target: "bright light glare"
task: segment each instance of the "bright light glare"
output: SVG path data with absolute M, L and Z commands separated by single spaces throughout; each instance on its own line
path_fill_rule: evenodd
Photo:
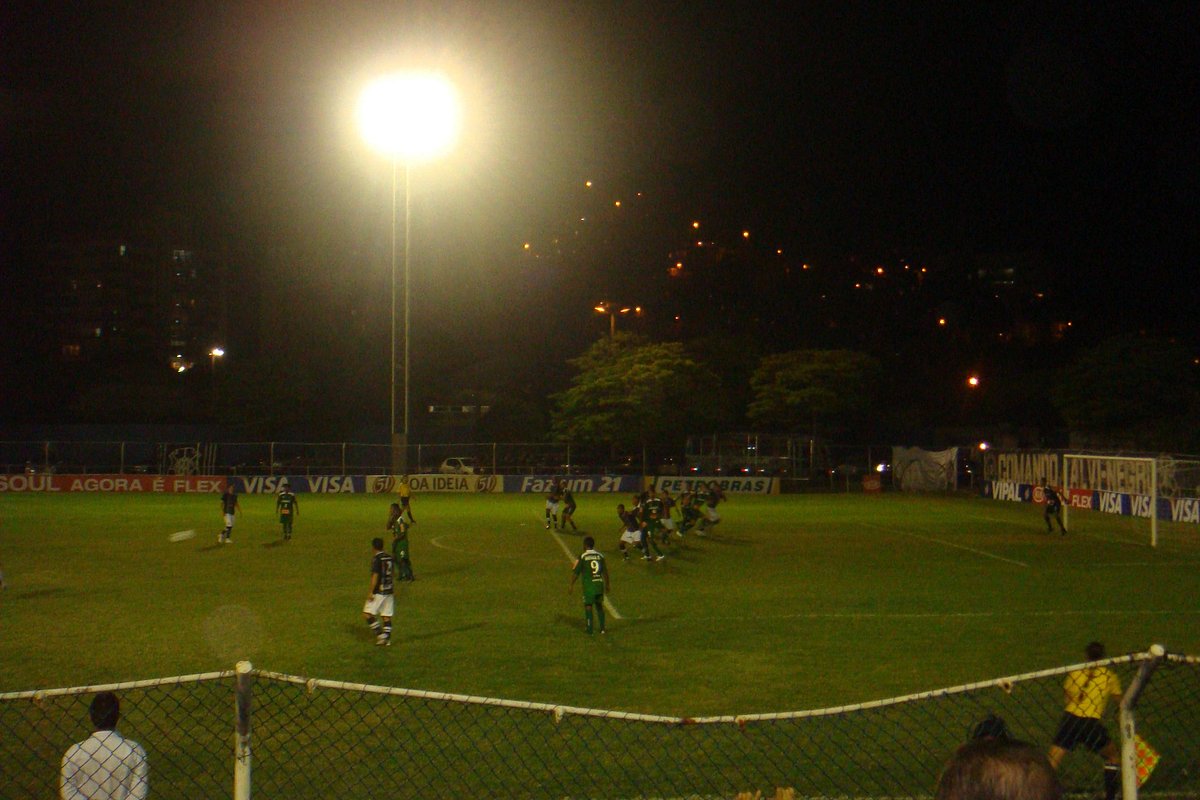
M 978 444 L 978 449 L 981 451 L 985 451 L 989 449 L 991 445 L 985 441 Z
M 211 350 L 209 355 L 213 357 L 222 357 L 225 353 L 222 348 L 217 347 Z
M 461 122 L 461 111 L 457 93 L 451 83 L 441 75 L 429 73 L 397 73 L 376 80 L 363 91 L 358 105 L 358 118 L 364 138 L 373 149 L 408 165 L 434 159 L 452 148 L 458 136 Z
M 967 380 L 967 384 L 972 387 L 977 387 L 980 383 L 980 379 L 976 376 L 972 375 Z

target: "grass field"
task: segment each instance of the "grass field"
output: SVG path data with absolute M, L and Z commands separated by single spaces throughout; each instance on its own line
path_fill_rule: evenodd
M 857 702 L 1076 662 L 1086 641 L 1100 638 L 1114 655 L 1161 642 L 1175 652 L 1200 653 L 1200 606 L 1197 602 L 1200 532 L 1193 526 L 1162 524 L 1159 549 L 1151 550 L 1147 522 L 1076 513 L 1071 536 L 1047 536 L 1037 508 L 970 497 L 736 496 L 720 508 L 725 519 L 711 536 L 676 545 L 662 564 L 620 561 L 614 496 L 583 495 L 576 518 L 609 558 L 614 609 L 607 637 L 585 636 L 579 588 L 568 594 L 570 558 L 581 550 L 581 534 L 544 531 L 540 496 L 423 495 L 414 499 L 413 551 L 417 582 L 398 587 L 395 646 L 376 648 L 360 614 L 367 587 L 371 537 L 386 534 L 387 497 L 302 495 L 294 540 L 282 545 L 270 496 L 244 496 L 232 546 L 216 545 L 220 519 L 216 496 L 0 494 L 0 557 L 10 588 L 0 596 L 0 691 L 88 684 L 226 669 L 247 658 L 259 668 L 315 677 L 601 708 L 694 715 L 790 710 Z M 196 528 L 197 538 L 170 543 L 169 534 Z

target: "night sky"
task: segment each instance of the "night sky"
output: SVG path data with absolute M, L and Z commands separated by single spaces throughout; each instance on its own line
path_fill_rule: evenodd
M 56 241 L 124 236 L 149 225 L 168 224 L 197 247 L 234 253 L 235 282 L 260 283 L 264 253 L 284 251 L 295 265 L 297 285 L 330 279 L 367 298 L 386 287 L 390 172 L 354 129 L 353 104 L 368 79 L 390 68 L 419 65 L 441 69 L 458 82 L 466 106 L 463 140 L 453 155 L 413 173 L 415 326 L 484 358 L 520 363 L 526 354 L 498 352 L 514 340 L 561 362 L 602 330 L 591 308 L 604 288 L 636 303 L 641 270 L 658 268 L 694 218 L 716 239 L 747 229 L 764 246 L 787 252 L 918 259 L 922 254 L 1038 252 L 1073 291 L 1077 310 L 1094 322 L 1195 338 L 1200 122 L 1200 19 L 1194 3 L 907 4 L 709 3 L 20 3 L 3 8 L 3 268 L 10 287 L 28 287 L 40 252 Z M 522 245 L 547 249 L 598 202 L 631 201 L 639 191 L 652 230 L 639 232 L 646 253 L 606 244 L 608 286 L 577 281 L 568 259 L 534 262 Z M 28 292 L 6 292 L 5 318 L 30 336 Z M 304 271 L 334 271 L 319 280 Z

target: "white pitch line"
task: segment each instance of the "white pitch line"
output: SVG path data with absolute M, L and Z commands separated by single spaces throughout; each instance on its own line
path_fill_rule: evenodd
M 1056 611 L 1030 610 L 963 612 L 814 612 L 778 615 L 732 616 L 715 616 L 705 618 L 712 621 L 738 622 L 758 620 L 821 619 L 859 619 L 863 620 L 918 619 L 957 619 L 1011 617 L 1016 618 L 1074 616 L 1168 616 L 1200 614 L 1200 609 L 1170 610 L 1089 610 Z
M 556 531 L 551 531 L 554 539 L 562 549 L 567 557 L 568 561 L 573 564 L 577 558 L 567 546 Z M 621 620 L 625 618 L 619 612 L 613 604 L 606 593 L 603 600 L 605 606 L 615 619 Z
M 1027 568 L 1029 568 L 1029 564 L 1020 561 L 999 556 L 992 553 L 939 539 L 920 535 L 911 532 L 870 523 L 863 523 L 868 527 L 915 538 L 974 553 L 978 555 Z

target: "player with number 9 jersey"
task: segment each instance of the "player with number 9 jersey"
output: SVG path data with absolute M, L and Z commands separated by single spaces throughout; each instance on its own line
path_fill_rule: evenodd
M 593 548 L 595 544 L 593 537 L 587 536 L 583 542 L 585 549 L 574 565 L 570 584 L 568 588 L 569 592 L 578 578 L 581 582 L 585 610 L 586 630 L 589 635 L 593 632 L 593 608 L 598 619 L 601 633 L 605 633 L 605 615 L 603 607 L 604 595 L 609 588 L 609 575 L 603 554 Z

